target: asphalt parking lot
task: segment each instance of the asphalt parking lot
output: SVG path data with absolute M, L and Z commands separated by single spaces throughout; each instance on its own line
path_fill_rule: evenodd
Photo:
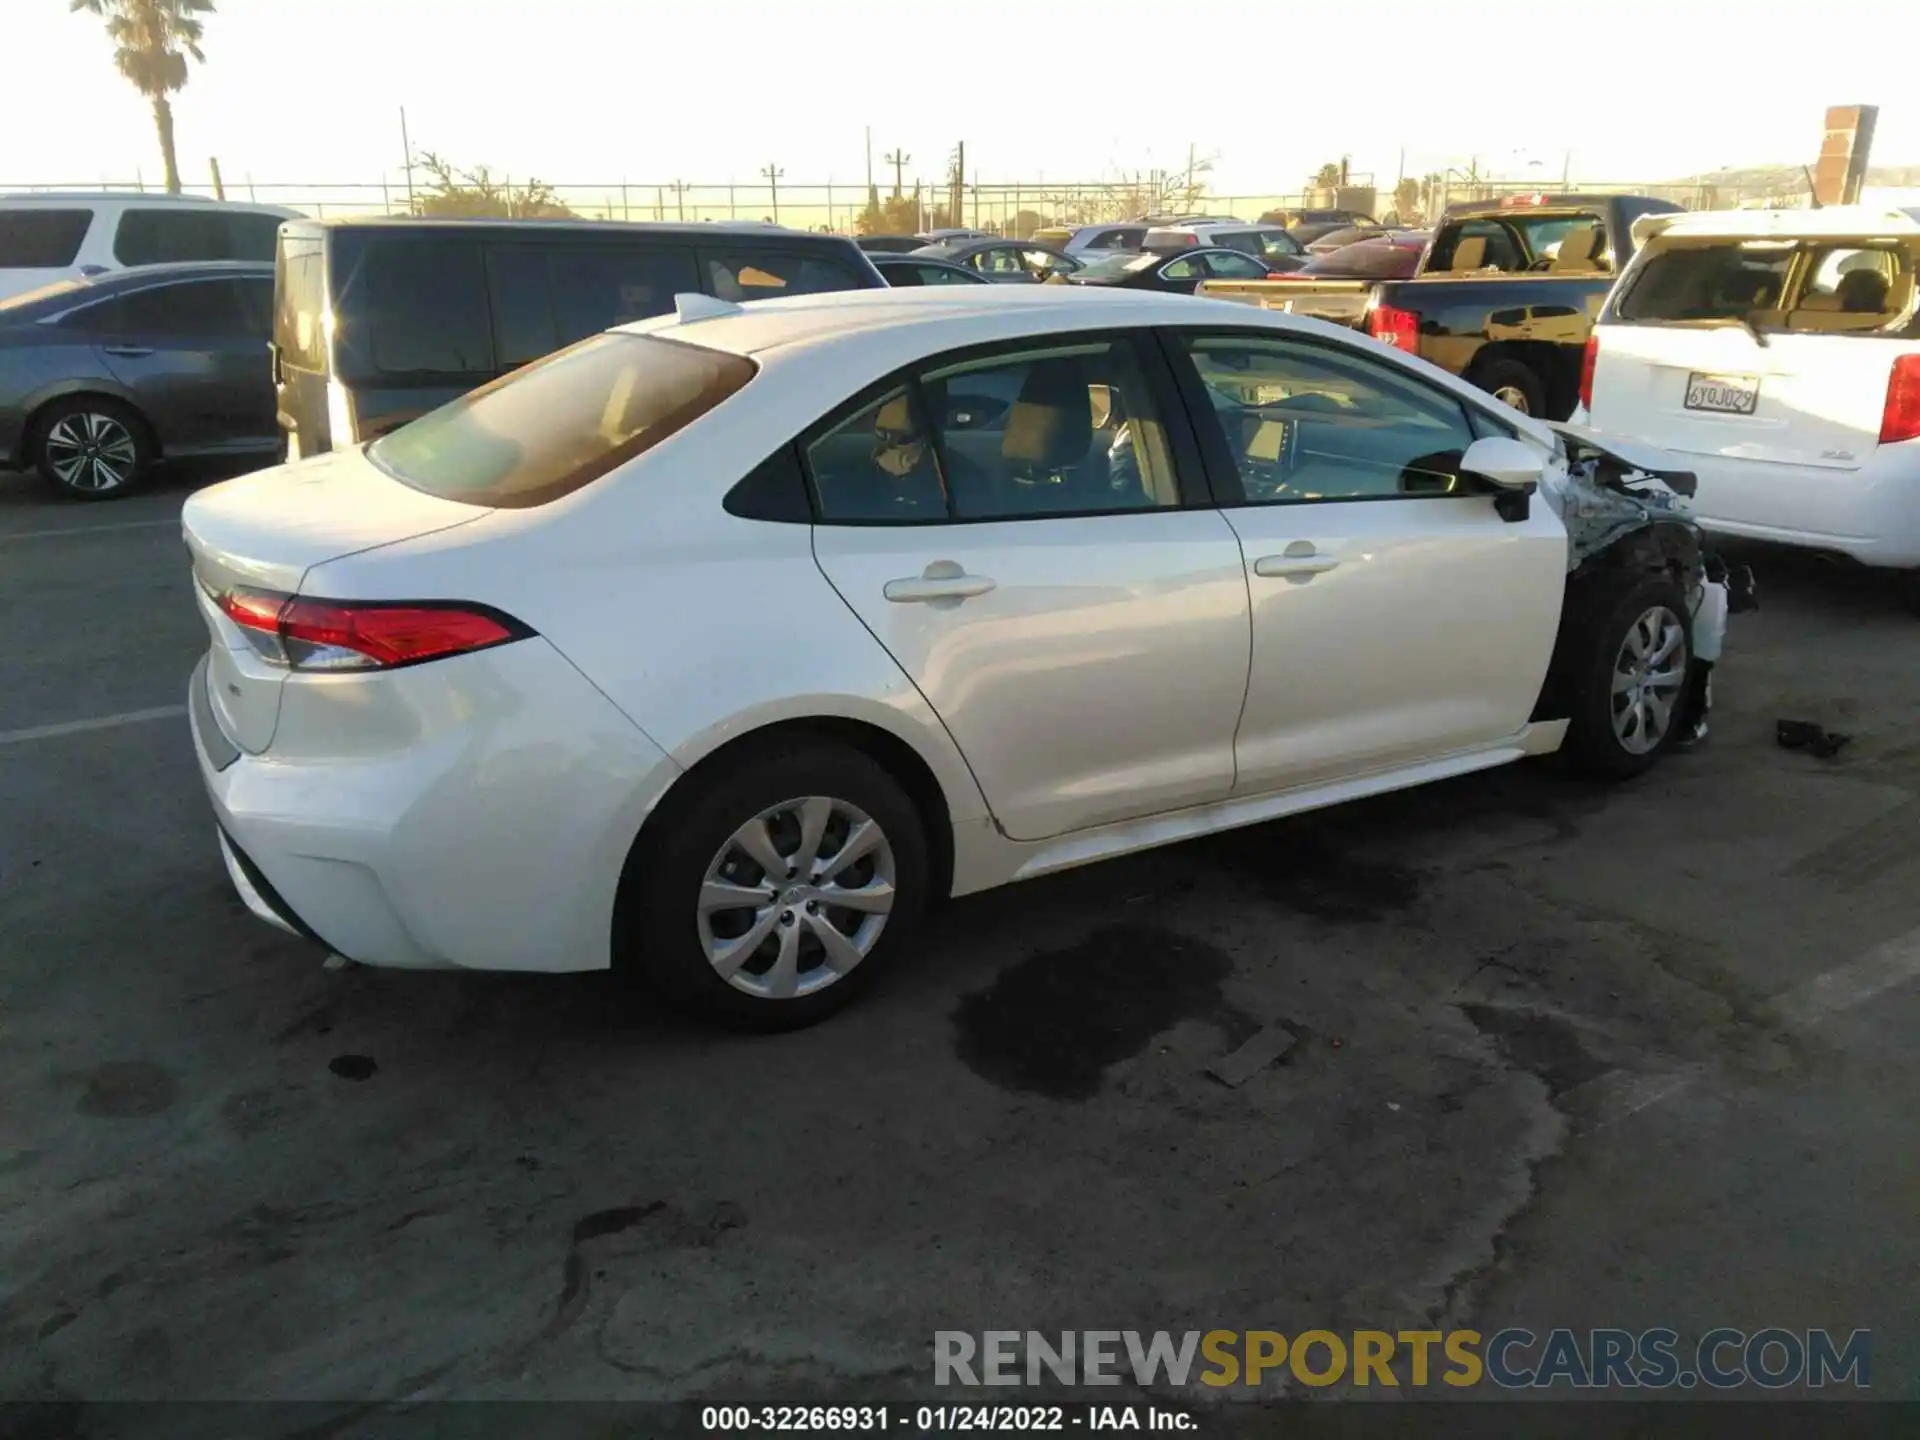
M 954 904 L 931 927 L 924 952 L 861 1007 L 814 1031 L 763 1040 L 715 1036 L 629 997 L 606 979 L 342 971 L 243 912 L 218 861 L 182 710 L 184 680 L 204 642 L 174 521 L 193 476 L 112 506 L 55 504 L 24 478 L 0 476 L 0 1393 L 14 1398 L 564 1398 L 924 1393 L 935 1329 L 1623 1327 L 1872 1329 L 1874 1395 L 1919 1395 L 1920 1061 L 1920 623 L 1867 578 L 1772 554 L 1757 557 L 1765 609 L 1733 620 L 1710 743 L 1625 789 L 1593 789 L 1535 767 L 1496 772 L 1106 865 Z M 1269 1026 L 1290 1038 L 1285 1055 L 1230 1087 L 1207 1068 Z M 1830 760 L 1777 748 L 1773 723 L 1808 718 L 1854 737 Z

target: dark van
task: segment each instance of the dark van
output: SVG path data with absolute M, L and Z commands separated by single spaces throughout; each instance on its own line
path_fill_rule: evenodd
M 376 437 L 512 369 L 611 326 L 673 311 L 675 294 L 697 292 L 731 301 L 885 286 L 884 279 L 849 238 L 751 223 L 650 224 L 580 221 L 489 221 L 382 218 L 287 222 L 280 228 L 276 258 L 273 366 L 278 415 L 290 460 Z

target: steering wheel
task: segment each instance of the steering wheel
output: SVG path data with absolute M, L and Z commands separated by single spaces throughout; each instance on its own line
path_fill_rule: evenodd
M 1550 271 L 1554 263 L 1553 257 L 1543 257 L 1531 263 L 1527 268 L 1530 273 Z

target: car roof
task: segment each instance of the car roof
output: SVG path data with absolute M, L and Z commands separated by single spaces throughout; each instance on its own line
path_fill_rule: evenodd
M 1221 300 L 1135 289 L 1043 284 L 1027 286 L 970 286 L 841 291 L 728 305 L 705 296 L 687 296 L 688 319 L 673 313 L 614 327 L 614 333 L 646 335 L 798 367 L 814 377 L 871 368 L 877 356 L 886 371 L 931 355 L 976 344 L 1081 331 L 1119 330 L 1156 325 L 1210 326 L 1281 331 L 1354 343 L 1354 331 L 1315 319 Z M 1465 382 L 1412 356 L 1402 363 L 1422 369 L 1438 385 L 1466 396 L 1481 393 Z M 1504 417 L 1540 443 L 1554 444 L 1548 428 L 1525 417 Z M 834 364 L 832 352 L 861 359 L 844 367 Z
M 355 215 L 301 220 L 302 230 L 497 230 L 582 233 L 589 234 L 640 234 L 671 238 L 695 238 L 717 234 L 766 236 L 788 244 L 798 240 L 848 245 L 855 242 L 848 236 L 793 229 L 763 221 L 741 220 L 691 222 L 619 221 L 575 218 L 431 217 L 381 215 Z
M 1743 238 L 1854 237 L 1879 234 L 1908 235 L 1920 233 L 1920 207 L 1901 207 L 1854 205 L 1792 210 L 1737 210 L 1665 213 L 1643 216 L 1633 224 L 1633 233 L 1637 242 L 1659 235 Z
M 264 213 L 289 218 L 303 218 L 299 211 L 283 206 L 247 201 L 225 201 L 205 196 L 186 194 L 159 194 L 147 192 L 62 190 L 0 193 L 0 206 L 43 205 L 54 208 L 80 203 L 114 202 L 134 206 L 170 207 L 181 206 L 210 207 L 249 213 Z

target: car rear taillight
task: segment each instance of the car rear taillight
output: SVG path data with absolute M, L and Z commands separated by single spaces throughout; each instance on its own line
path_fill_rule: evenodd
M 1579 402 L 1582 408 L 1590 411 L 1592 404 L 1592 396 L 1599 341 L 1598 335 L 1590 333 L 1585 343 L 1579 382 Z
M 1368 332 L 1372 337 L 1409 353 L 1418 353 L 1418 316 L 1411 312 L 1387 305 L 1376 305 L 1368 316 Z
M 293 596 L 238 586 L 213 597 L 222 612 L 240 628 L 255 651 L 271 663 L 307 671 L 357 671 L 391 669 L 488 648 L 532 635 L 531 629 L 492 608 L 461 602 L 344 602 Z
M 1890 375 L 1883 411 L 1879 443 L 1885 445 L 1920 438 L 1920 354 L 1905 354 L 1895 357 Z

